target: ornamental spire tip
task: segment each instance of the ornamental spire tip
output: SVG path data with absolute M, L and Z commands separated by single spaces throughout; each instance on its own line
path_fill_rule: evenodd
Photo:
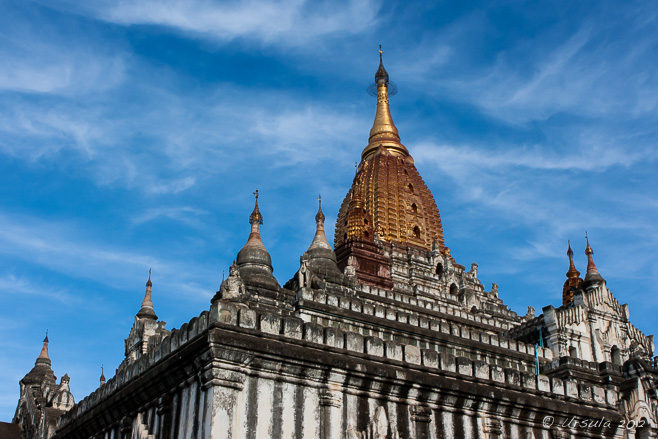
M 249 223 L 253 225 L 255 224 L 260 225 L 264 224 L 263 223 L 263 218 L 259 210 L 258 204 L 259 192 L 257 188 L 256 190 L 253 194 L 255 197 L 255 206 L 253 211 L 249 218 Z
M 389 96 L 395 93 L 397 89 L 394 83 L 389 80 L 389 76 L 383 64 L 382 54 L 384 53 L 380 46 L 379 52 L 380 58 L 380 63 L 375 75 L 375 83 L 369 88 L 369 92 L 377 96 L 377 103 L 375 119 L 369 134 L 368 144 L 362 152 L 362 160 L 365 160 L 374 155 L 380 147 L 385 148 L 388 152 L 397 156 L 405 157 L 409 155 L 408 151 L 405 146 L 401 144 L 399 133 L 394 123 L 390 112 L 389 103 Z
M 315 217 L 316 223 L 324 223 L 325 219 L 325 216 L 322 211 L 321 204 L 321 195 L 318 196 L 318 200 L 319 206 L 318 211 Z

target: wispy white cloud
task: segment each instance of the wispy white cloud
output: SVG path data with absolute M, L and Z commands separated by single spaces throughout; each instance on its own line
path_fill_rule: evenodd
M 260 0 L 216 2 L 205 0 L 182 1 L 178 0 L 146 0 L 138 2 L 121 0 L 88 3 L 58 2 L 56 6 L 94 16 L 99 19 L 123 25 L 155 25 L 168 27 L 181 32 L 188 33 L 198 38 L 224 42 L 240 38 L 257 41 L 267 44 L 275 43 L 287 46 L 305 46 L 323 36 L 338 33 L 357 34 L 375 23 L 382 2 L 376 0 L 343 0 L 335 2 L 316 2 L 301 0 L 291 0 L 269 1 Z
M 27 41 L 8 49 L 0 47 L 0 56 L 3 60 L 4 67 L 0 71 L 0 90 L 25 92 L 69 94 L 76 94 L 93 90 L 97 92 L 110 88 L 120 83 L 124 76 L 124 60 L 119 56 L 101 56 L 92 53 L 92 48 L 70 48 L 63 52 L 60 46 L 54 45 L 50 46 L 37 44 L 29 47 Z
M 93 97 L 94 107 L 84 98 L 74 102 L 59 100 L 49 105 L 18 98 L 9 105 L 0 105 L 5 114 L 0 123 L 0 151 L 12 157 L 32 162 L 41 161 L 53 162 L 67 156 L 66 165 L 81 170 L 99 185 L 117 185 L 152 194 L 175 194 L 188 190 L 200 181 L 215 177 L 220 173 L 236 166 L 248 167 L 261 162 L 278 167 L 292 167 L 300 164 L 319 163 L 328 158 L 346 158 L 350 150 L 341 146 L 360 135 L 366 121 L 352 114 L 320 104 L 311 106 L 297 99 L 286 99 L 284 108 L 275 112 L 267 110 L 280 105 L 282 99 L 279 92 L 262 93 L 257 101 L 249 91 L 224 84 L 211 92 L 210 97 L 178 96 L 159 88 L 153 89 L 144 106 L 128 111 L 117 111 L 112 96 Z M 149 102 L 157 100 L 158 104 L 150 107 Z
M 121 288 L 137 279 L 141 280 L 147 267 L 154 267 L 158 272 L 163 285 L 167 285 L 166 294 L 176 294 L 182 291 L 194 297 L 204 297 L 209 293 L 197 284 L 198 274 L 207 268 L 197 264 L 191 265 L 179 260 L 168 258 L 164 255 L 147 254 L 134 247 L 127 249 L 94 239 L 90 233 L 84 232 L 82 227 L 73 223 L 42 220 L 34 217 L 0 215 L 0 253 L 75 278 L 89 279 L 113 288 Z M 25 288 L 28 294 L 32 291 L 36 292 L 38 288 L 9 273 L 0 274 L 0 285 L 18 292 Z
M 158 194 L 176 194 L 190 188 L 195 184 L 196 180 L 194 177 L 185 177 L 166 183 L 157 183 L 151 186 L 147 186 L 151 192 Z
M 40 285 L 35 283 L 30 279 L 18 276 L 12 273 L 0 274 L 0 295 L 27 295 L 39 297 L 42 299 L 50 299 L 70 305 L 73 303 L 78 302 L 80 298 L 78 298 L 66 291 L 55 288 L 49 285 Z
M 200 209 L 187 206 L 182 207 L 165 207 L 151 208 L 146 210 L 142 213 L 132 219 L 134 224 L 139 225 L 149 222 L 162 217 L 192 225 L 198 224 L 196 217 L 207 214 L 207 212 Z
M 513 125 L 525 125 L 534 121 L 545 121 L 556 114 L 565 113 L 592 118 L 612 118 L 617 121 L 641 117 L 655 121 L 658 102 L 658 82 L 652 72 L 654 67 L 645 60 L 655 58 L 658 50 L 658 37 L 654 31 L 656 14 L 652 7 L 643 7 L 617 21 L 611 21 L 607 15 L 612 13 L 607 7 L 593 12 L 587 19 L 575 21 L 559 20 L 553 25 L 542 24 L 533 35 L 511 40 L 494 52 L 480 53 L 467 46 L 466 42 L 500 32 L 482 11 L 475 11 L 455 21 L 455 25 L 447 26 L 425 36 L 422 42 L 410 50 L 400 70 L 410 83 L 439 98 L 465 102 L 479 109 L 488 116 Z
M 4 66 L 0 70 L 0 91 L 74 95 L 103 92 L 120 84 L 125 79 L 125 52 L 119 47 L 98 46 L 91 35 L 81 39 L 76 28 L 65 30 L 51 22 L 33 15 L 31 21 L 5 15 L 1 22 L 4 32 L 3 38 L 0 42 L 0 57 Z
M 457 146 L 424 142 L 414 148 L 415 156 L 422 160 L 432 161 L 445 172 L 456 177 L 461 177 L 467 172 L 471 172 L 475 170 L 497 170 L 501 172 L 510 167 L 520 167 L 528 169 L 565 171 L 563 170 L 592 171 L 602 171 L 611 166 L 629 166 L 647 158 L 643 151 L 628 151 L 593 145 L 591 150 L 583 150 L 574 144 L 576 148 L 565 154 L 550 150 L 541 145 L 534 145 L 526 147 L 508 148 L 496 151 L 484 148 L 475 148 L 468 145 Z
M 353 141 L 357 134 L 362 134 L 367 123 L 365 119 L 352 115 L 341 113 L 323 106 L 312 107 L 302 106 L 289 109 L 283 113 L 275 114 L 261 112 L 254 126 L 256 137 L 253 139 L 254 143 L 261 144 L 261 153 L 273 156 L 283 156 L 278 165 L 292 166 L 302 163 L 317 163 L 332 157 L 342 156 L 347 157 L 346 148 L 339 147 Z
M 655 153 L 636 146 L 635 150 L 628 146 L 576 144 L 566 152 L 558 154 L 554 148 L 500 148 L 495 145 L 437 145 L 426 141 L 414 149 L 415 160 L 440 171 L 435 175 L 426 176 L 430 185 L 440 183 L 444 189 L 454 191 L 452 196 L 459 200 L 458 205 L 469 209 L 468 216 L 488 218 L 487 224 L 496 228 L 487 233 L 506 234 L 511 230 L 523 229 L 525 239 L 502 246 L 499 252 L 505 255 L 501 263 L 493 262 L 499 273 L 521 273 L 524 266 L 535 261 L 564 259 L 564 244 L 568 238 L 582 237 L 585 230 L 594 231 L 595 235 L 612 234 L 627 248 L 636 247 L 631 253 L 637 255 L 647 255 L 650 247 L 658 245 L 658 236 L 653 219 L 658 210 L 652 202 L 653 191 L 644 185 L 627 182 L 617 187 L 606 182 L 618 174 L 617 170 L 643 168 L 656 159 Z M 658 263 L 646 264 L 630 263 L 626 270 L 626 275 L 645 279 L 647 274 L 658 270 Z M 598 256 L 610 264 L 615 260 L 611 253 Z M 450 176 L 453 180 L 447 186 L 443 176 Z M 508 262 L 523 261 L 523 265 Z

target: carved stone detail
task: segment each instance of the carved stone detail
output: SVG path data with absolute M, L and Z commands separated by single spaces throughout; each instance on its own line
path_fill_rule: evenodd
M 386 414 L 385 408 L 381 406 L 378 406 L 373 417 L 370 422 L 366 431 L 360 432 L 356 431 L 354 428 L 350 428 L 345 432 L 348 439 L 388 439 L 389 423 Z M 398 433 L 392 431 L 390 438 L 393 439 L 399 439 Z

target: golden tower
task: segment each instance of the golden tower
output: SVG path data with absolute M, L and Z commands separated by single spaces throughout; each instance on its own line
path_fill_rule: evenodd
M 334 242 L 340 269 L 345 266 L 355 247 L 369 247 L 369 243 L 391 244 L 432 250 L 434 242 L 440 252 L 445 252 L 443 232 L 439 212 L 433 196 L 415 167 L 413 159 L 405 146 L 401 143 L 399 134 L 391 115 L 389 105 L 390 83 L 388 74 L 383 65 L 380 47 L 380 64 L 375 76 L 377 99 L 376 114 L 367 145 L 364 149 L 352 185 L 341 206 L 336 222 Z M 370 267 L 373 275 L 383 275 L 380 267 Z M 375 248 L 369 248 L 370 254 Z

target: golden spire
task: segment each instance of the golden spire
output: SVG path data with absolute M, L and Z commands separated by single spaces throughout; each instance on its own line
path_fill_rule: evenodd
M 100 382 L 100 386 L 102 386 L 106 383 L 106 379 L 104 375 L 104 367 L 105 366 L 101 365 L 101 371 Z
M 387 98 L 396 90 L 382 62 L 380 47 L 380 63 L 375 78 L 375 82 L 369 90 L 372 94 L 376 86 L 378 100 L 375 120 L 370 133 L 370 142 L 362 153 L 362 161 L 358 166 L 351 187 L 342 204 L 336 222 L 334 246 L 341 267 L 349 256 L 348 251 L 340 248 L 350 241 L 378 241 L 418 247 L 431 250 L 436 239 L 437 249 L 443 254 L 445 244 L 440 216 L 433 196 L 415 167 L 413 159 L 406 149 L 400 142 L 398 131 L 392 120 Z
M 569 258 L 569 262 L 570 264 L 568 272 L 566 273 L 566 277 L 570 279 L 574 278 L 578 278 L 580 276 L 580 272 L 576 269 L 573 260 L 573 254 L 574 254 L 570 246 L 570 240 L 568 243 L 568 248 L 567 255 Z
M 157 320 L 157 315 L 155 314 L 152 299 L 152 290 L 151 273 L 151 269 L 149 269 L 149 276 L 146 285 L 146 289 L 144 298 L 142 302 L 140 311 L 138 312 L 137 317 L 149 318 Z
M 566 275 L 567 279 L 563 286 L 563 305 L 567 305 L 573 301 L 573 296 L 575 290 L 581 289 L 583 281 L 580 277 L 580 273 L 575 267 L 573 260 L 573 252 L 570 246 L 570 240 L 568 246 L 567 256 L 569 257 L 569 269 Z
M 400 139 L 398 131 L 391 117 L 389 105 L 389 76 L 383 65 L 382 56 L 381 44 L 379 49 L 380 61 L 379 67 L 375 75 L 375 82 L 377 93 L 377 105 L 375 118 L 372 129 L 370 131 L 368 144 L 362 153 L 362 160 L 365 160 L 374 154 L 377 149 L 382 146 L 395 155 L 404 157 L 408 156 L 408 150 L 400 143 Z
M 49 342 L 48 335 L 48 330 L 45 337 L 43 341 L 43 346 L 40 354 L 38 358 L 39 359 L 45 359 L 49 360 L 49 355 L 48 346 Z
M 258 230 L 258 226 L 263 224 L 263 218 L 259 210 L 258 206 L 258 202 L 259 192 L 257 188 L 256 190 L 253 194 L 255 197 L 255 206 L 253 211 L 249 219 L 249 223 L 253 225 L 256 224 L 256 230 Z

